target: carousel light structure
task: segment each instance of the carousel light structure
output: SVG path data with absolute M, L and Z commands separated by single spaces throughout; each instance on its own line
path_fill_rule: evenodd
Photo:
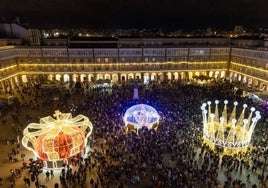
M 248 117 L 245 117 L 246 109 L 248 104 L 244 104 L 242 111 L 237 120 L 236 118 L 236 114 L 238 102 L 234 102 L 234 107 L 232 110 L 231 114 L 227 114 L 228 111 L 227 106 L 228 102 L 229 101 L 225 100 L 221 116 L 220 117 L 219 110 L 219 102 L 217 99 L 215 102 L 215 110 L 212 114 L 212 105 L 211 101 L 206 102 L 208 103 L 203 103 L 201 107 L 203 120 L 203 141 L 212 149 L 221 148 L 224 154 L 231 155 L 247 151 L 250 144 L 253 132 L 258 121 L 261 118 L 259 110 L 255 112 L 255 107 L 250 108 Z
M 124 115 L 123 119 L 125 123 L 126 131 L 130 130 L 135 131 L 138 135 L 139 129 L 141 129 L 143 127 L 147 127 L 148 129 L 152 129 L 157 130 L 159 122 L 160 117 L 157 111 L 152 107 L 148 105 L 144 104 L 137 104 L 127 109 L 127 110 Z
M 69 164 L 70 160 L 73 156 L 82 155 L 85 151 L 87 143 L 87 139 L 91 134 L 93 128 L 92 124 L 86 116 L 80 115 L 73 117 L 71 113 L 62 113 L 59 111 L 55 111 L 54 118 L 50 116 L 45 117 L 40 119 L 40 123 L 31 123 L 24 129 L 23 134 L 22 142 L 23 146 L 34 153 L 37 158 L 43 161 L 43 166 L 46 168 L 61 168 L 65 164 Z

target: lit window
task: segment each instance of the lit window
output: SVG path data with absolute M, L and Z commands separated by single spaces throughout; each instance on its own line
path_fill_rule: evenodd
M 204 50 L 199 50 L 199 54 L 204 54 Z

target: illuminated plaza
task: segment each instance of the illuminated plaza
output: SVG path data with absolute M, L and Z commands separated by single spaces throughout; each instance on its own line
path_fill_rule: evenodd
M 55 39 L 47 40 L 43 46 L 4 46 L 0 48 L 0 94 L 10 104 L 14 98 L 18 98 L 20 105 L 9 108 L 2 112 L 3 119 L 0 133 L 2 142 L 1 153 L 7 153 L 1 157 L 0 163 L 3 170 L 0 175 L 4 180 L 4 185 L 9 185 L 10 169 L 20 168 L 23 161 L 35 160 L 37 155 L 48 161 L 44 166 L 49 165 L 50 169 L 54 169 L 55 177 L 46 179 L 47 167 L 39 175 L 40 183 L 52 188 L 56 182 L 63 188 L 66 182 L 60 180 L 62 173 L 57 167 L 67 169 L 66 164 L 76 172 L 80 166 L 86 166 L 86 178 L 84 186 L 90 186 L 91 179 L 98 183 L 98 187 L 149 187 L 160 182 L 177 187 L 184 185 L 201 187 L 210 184 L 222 186 L 239 179 L 248 186 L 261 185 L 258 175 L 267 176 L 266 162 L 267 134 L 267 115 L 263 109 L 264 103 L 253 103 L 251 99 L 236 94 L 234 89 L 241 88 L 246 92 L 253 91 L 262 97 L 268 93 L 268 52 L 260 49 L 246 48 L 230 44 L 230 38 L 118 38 L 116 39 L 61 40 Z M 227 155 L 223 152 L 214 150 L 215 144 L 223 146 L 240 144 L 250 146 L 250 150 L 245 149 L 236 155 Z M 71 127 L 63 126 L 61 133 L 54 124 L 58 120 L 48 116 L 58 110 L 72 119 Z M 64 160 L 78 153 L 85 153 L 85 160 L 80 159 L 79 164 L 70 163 Z M 21 177 L 16 177 L 17 186 L 25 187 L 23 177 L 31 177 L 27 170 L 23 168 Z M 138 99 L 133 100 L 133 82 L 139 88 Z M 9 155 L 18 142 L 22 143 L 18 153 Z M 238 104 L 236 118 L 232 114 L 233 105 L 238 100 Z M 214 100 L 220 100 L 222 108 L 217 112 Z M 232 106 L 227 114 L 224 110 L 225 100 Z M 79 188 L 78 181 L 66 183 Z M 56 147 L 61 141 L 68 144 L 61 147 Z M 247 107 L 246 116 L 240 116 Z M 50 159 L 56 160 L 60 162 L 54 164 Z M 171 181 L 171 175 L 177 181 Z M 79 116 L 87 122 L 80 121 Z M 201 142 L 204 138 L 208 141 Z M 231 128 L 235 124 L 237 128 Z M 230 161 L 234 161 L 230 167 Z M 30 187 L 34 186 L 34 180 Z M 89 127 L 88 132 L 84 132 Z M 82 127 L 82 131 L 77 129 Z

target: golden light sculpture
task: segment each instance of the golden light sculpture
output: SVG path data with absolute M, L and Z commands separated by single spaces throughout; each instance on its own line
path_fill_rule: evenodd
M 203 124 L 203 142 L 209 146 L 212 150 L 218 149 L 222 149 L 223 153 L 229 155 L 238 154 L 236 153 L 248 151 L 247 150 L 251 141 L 253 131 L 254 131 L 256 124 L 261 117 L 259 111 L 255 111 L 255 117 L 253 117 L 253 114 L 255 110 L 254 106 L 251 108 L 249 114 L 247 118 L 245 118 L 245 114 L 247 106 L 247 104 L 243 104 L 243 109 L 237 120 L 236 117 L 236 109 L 239 102 L 234 102 L 234 107 L 232 110 L 231 114 L 227 114 L 228 110 L 227 107 L 228 101 L 225 99 L 224 104 L 221 117 L 220 118 L 219 111 L 219 102 L 217 99 L 215 102 L 215 110 L 213 114 L 212 112 L 211 101 L 202 104 L 201 108 L 202 112 Z M 208 109 L 205 108 L 208 107 Z
M 40 119 L 40 123 L 31 123 L 24 129 L 23 134 L 22 142 L 23 146 L 30 150 L 34 153 L 37 158 L 50 163 L 45 163 L 44 167 L 45 166 L 51 166 L 55 168 L 59 166 L 60 162 L 67 163 L 69 158 L 78 154 L 80 154 L 84 151 L 87 144 L 87 138 L 91 135 L 93 128 L 92 124 L 87 117 L 83 115 L 79 115 L 73 118 L 71 113 L 62 113 L 59 111 L 55 111 L 54 118 L 50 116 L 45 117 Z

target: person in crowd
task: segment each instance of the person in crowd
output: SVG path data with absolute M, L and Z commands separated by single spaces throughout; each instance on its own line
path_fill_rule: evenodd
M 206 85 L 188 84 L 181 81 L 174 82 L 150 83 L 146 86 L 139 85 L 139 100 L 132 100 L 133 86 L 129 84 L 107 88 L 92 88 L 83 92 L 74 89 L 70 92 L 62 89 L 46 90 L 40 88 L 26 87 L 20 93 L 21 105 L 16 112 L 12 112 L 14 117 L 14 130 L 16 123 L 23 119 L 29 123 L 37 119 L 32 114 L 27 112 L 40 110 L 40 118 L 54 113 L 55 110 L 70 111 L 73 115 L 82 114 L 87 115 L 94 126 L 93 133 L 89 139 L 90 150 L 86 156 L 74 156 L 70 164 L 64 166 L 54 187 L 84 187 L 88 184 L 92 187 L 167 187 L 240 187 L 251 185 L 252 177 L 258 177 L 264 164 L 258 164 L 263 158 L 262 148 L 266 145 L 268 135 L 263 117 L 260 121 L 260 126 L 256 127 L 256 135 L 253 139 L 253 148 L 244 153 L 233 156 L 224 155 L 219 151 L 215 152 L 202 142 L 202 120 L 200 107 L 205 101 L 222 100 L 236 101 L 256 107 L 261 112 L 262 108 L 257 106 L 249 99 L 240 97 L 234 94 L 234 84 L 221 81 Z M 123 114 L 129 106 L 140 103 L 148 104 L 156 108 L 161 117 L 158 131 L 142 128 L 138 134 L 124 131 Z M 239 179 L 232 174 L 240 172 L 251 176 Z M 54 177 L 53 170 L 45 172 L 47 181 L 52 181 L 48 176 Z M 11 151 L 8 157 L 12 159 L 18 152 Z M 40 174 L 40 170 L 30 166 L 35 174 Z M 51 101 L 56 94 L 60 100 Z M 18 134 L 22 134 L 23 127 L 19 127 Z M 226 180 L 220 181 L 219 176 L 224 176 Z

